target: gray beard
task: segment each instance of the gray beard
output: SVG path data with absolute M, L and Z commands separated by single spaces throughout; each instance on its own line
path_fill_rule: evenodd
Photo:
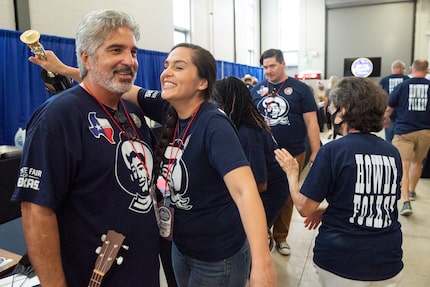
M 89 75 L 91 80 L 95 83 L 114 93 L 118 93 L 122 94 L 127 92 L 131 89 L 136 78 L 136 73 L 132 81 L 116 81 L 113 74 L 101 72 L 97 72 Z

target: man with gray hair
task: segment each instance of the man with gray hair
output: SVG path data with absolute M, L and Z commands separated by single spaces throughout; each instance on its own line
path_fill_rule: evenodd
M 53 96 L 36 110 L 27 125 L 27 136 L 23 152 L 18 182 L 12 200 L 21 202 L 23 227 L 28 254 L 43 287 L 99 286 L 103 278 L 103 286 L 159 286 L 159 235 L 151 193 L 153 160 L 152 149 L 155 141 L 140 109 L 120 97 L 132 88 L 138 68 L 137 53 L 137 43 L 140 34 L 138 25 L 130 15 L 116 10 L 104 10 L 88 13 L 78 26 L 76 38 L 76 50 L 82 83 Z M 122 266 L 111 266 L 118 254 L 124 258 Z M 93 251 L 102 244 L 99 256 Z M 107 237 L 100 243 L 100 237 L 107 232 Z M 129 246 L 129 251 L 119 249 L 124 245 Z

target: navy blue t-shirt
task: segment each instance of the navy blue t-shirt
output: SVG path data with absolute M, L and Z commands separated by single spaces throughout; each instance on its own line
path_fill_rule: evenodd
M 379 84 L 380 84 L 382 88 L 387 92 L 387 98 L 392 91 L 393 91 L 396 86 L 405 80 L 409 79 L 409 77 L 405 75 L 401 74 L 391 74 L 381 79 Z M 394 110 L 391 115 L 390 118 L 392 122 L 395 122 L 397 118 L 397 110 Z
M 321 147 L 311 168 L 301 188 L 300 192 L 307 197 L 318 202 L 327 199 L 328 207 L 323 216 L 319 232 L 315 241 L 314 254 L 314 261 L 317 266 L 339 276 L 355 280 L 368 281 L 384 280 L 392 277 L 402 270 L 403 266 L 402 257 L 402 235 L 398 218 L 397 202 L 400 197 L 402 166 L 399 152 L 394 146 L 373 134 L 352 133 L 326 144 Z
M 288 182 L 285 174 L 274 157 L 274 150 L 278 148 L 276 143 L 271 133 L 264 129 L 251 128 L 245 125 L 243 125 L 238 128 L 239 136 L 241 143 L 254 175 L 254 177 L 257 183 L 267 183 L 267 190 L 259 193 L 262 200 L 266 215 L 267 221 L 269 227 L 274 224 L 274 222 L 289 196 L 289 191 Z
M 430 81 L 424 78 L 411 78 L 404 81 L 394 88 L 390 96 L 388 104 L 389 106 L 397 109 L 397 119 L 395 131 L 395 134 L 404 134 L 425 129 L 430 129 L 430 89 L 429 91 Z
M 61 256 L 68 286 L 88 286 L 97 256 L 95 249 L 101 245 L 100 237 L 110 229 L 122 234 L 126 237 L 123 244 L 129 246 L 129 251 L 121 250 L 119 254 L 124 258 L 122 265 L 114 265 L 104 277 L 102 286 L 159 286 L 159 235 L 150 189 L 152 179 L 153 159 L 152 152 L 153 138 L 140 110 L 131 103 L 123 101 L 139 136 L 136 140 L 127 140 L 112 119 L 95 99 L 80 86 L 76 86 L 50 98 L 35 111 L 28 124 L 18 183 L 12 201 L 28 201 L 51 208 L 56 211 L 61 242 Z M 126 113 L 120 104 L 119 112 Z
M 223 177 L 232 170 L 249 164 L 243 151 L 235 127 L 228 117 L 215 104 L 204 102 L 195 117 L 179 121 L 179 130 L 165 151 L 162 172 L 163 177 L 169 171 L 168 180 L 171 203 L 175 210 L 174 221 L 173 240 L 181 252 L 193 258 L 204 261 L 216 262 L 229 257 L 236 253 L 244 244 L 246 237 L 237 207 L 230 194 L 224 182 Z M 160 96 L 159 92 L 141 89 L 138 96 L 139 104 L 147 116 L 159 122 L 164 122 L 168 104 Z M 184 130 L 188 131 L 184 137 Z
M 294 156 L 305 152 L 305 141 L 307 133 L 307 129 L 303 118 L 303 114 L 309 112 L 315 112 L 317 109 L 315 99 L 309 87 L 305 84 L 289 76 L 286 81 L 277 85 L 276 84 L 278 96 L 274 97 L 269 96 L 270 91 L 274 86 L 266 80 L 260 83 L 252 89 L 251 94 L 259 111 L 263 116 L 271 127 L 271 130 L 276 140 L 281 148 L 285 148 Z

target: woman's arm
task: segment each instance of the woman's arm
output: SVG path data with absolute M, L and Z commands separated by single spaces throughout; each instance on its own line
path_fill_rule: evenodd
M 267 241 L 267 226 L 265 213 L 262 202 L 260 198 L 252 172 L 249 166 L 242 166 L 231 171 L 224 176 L 224 181 L 230 193 L 238 208 L 243 225 L 250 245 L 252 261 L 252 267 L 250 279 L 250 286 L 277 286 L 276 279 L 276 275 L 274 271 Z
M 275 155 L 276 159 L 284 171 L 287 175 L 290 190 L 290 194 L 296 208 L 302 217 L 313 216 L 320 204 L 320 203 L 309 198 L 305 196 L 299 192 L 299 169 L 297 161 L 285 148 L 275 150 Z
M 47 287 L 65 287 L 67 286 L 63 270 L 60 249 L 60 242 L 56 214 L 52 209 L 28 202 L 22 202 L 21 205 L 23 230 L 29 257 L 42 286 Z
M 32 56 L 28 58 L 29 61 L 40 66 L 44 69 L 48 71 L 70 77 L 79 84 L 82 80 L 80 76 L 80 72 L 78 68 L 72 67 L 65 64 L 59 59 L 53 51 L 47 50 L 45 52 L 46 58 L 42 59 L 36 56 Z M 138 93 L 141 87 L 133 85 L 132 89 L 128 92 L 123 95 L 123 98 L 133 103 L 137 106 L 139 106 L 138 101 Z
M 31 62 L 40 66 L 44 69 L 48 71 L 66 76 L 71 77 L 75 81 L 79 83 L 81 82 L 80 72 L 78 68 L 72 67 L 66 65 L 58 59 L 54 52 L 47 50 L 45 52 L 46 58 L 43 59 L 36 56 L 31 56 L 27 59 Z

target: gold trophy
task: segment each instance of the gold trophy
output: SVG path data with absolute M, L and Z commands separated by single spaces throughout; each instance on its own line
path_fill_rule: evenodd
M 73 79 L 69 77 L 65 76 L 42 69 L 40 76 L 43 81 L 48 92 L 55 94 L 67 89 L 71 87 L 73 83 Z M 27 45 L 36 56 L 42 59 L 46 59 L 45 49 L 39 41 L 40 37 L 40 32 L 33 30 L 27 30 L 20 35 L 20 40 Z

